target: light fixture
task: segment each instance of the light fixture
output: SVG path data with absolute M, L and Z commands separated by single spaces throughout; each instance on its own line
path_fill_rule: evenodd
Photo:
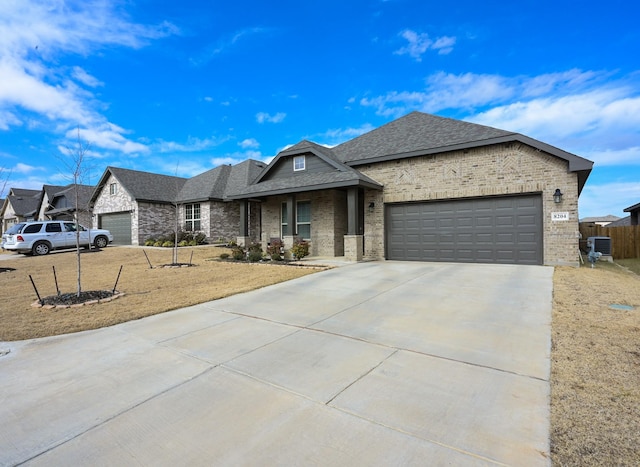
M 374 202 L 370 202 L 368 206 L 368 209 L 371 214 L 373 212 L 375 207 L 375 203 Z
M 554 202 L 557 204 L 562 202 L 563 193 L 561 192 L 559 188 L 557 188 L 554 193 L 553 196 Z

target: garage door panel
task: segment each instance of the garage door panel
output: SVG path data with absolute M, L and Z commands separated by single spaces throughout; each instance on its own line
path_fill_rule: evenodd
M 387 259 L 468 262 L 542 264 L 542 202 L 540 194 L 519 196 L 486 198 L 470 200 L 454 200 L 392 205 L 386 206 L 387 224 Z
M 131 237 L 131 214 L 128 212 L 119 212 L 121 213 L 100 214 L 100 227 L 109 230 L 114 237 L 113 244 L 128 245 L 132 244 Z

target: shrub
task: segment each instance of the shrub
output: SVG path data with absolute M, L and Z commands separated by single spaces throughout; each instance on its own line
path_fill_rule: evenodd
M 154 246 L 154 245 L 156 241 L 152 238 L 148 239 L 144 242 L 145 247 L 146 246 Z
M 198 243 L 194 238 L 192 241 L 191 239 L 188 243 L 189 246 L 197 246 L 198 244 Z
M 161 246 L 164 247 L 169 248 L 174 246 L 174 242 L 168 240 L 164 242 L 163 242 Z
M 187 240 L 183 240 L 178 243 L 179 248 L 180 247 L 184 247 L 189 245 L 189 242 Z
M 309 242 L 302 240 L 296 240 L 291 250 L 291 254 L 293 255 L 295 259 L 301 259 L 309 255 Z
M 163 243 L 162 241 L 158 240 L 154 242 L 153 246 L 156 247 L 161 247 Z
M 282 260 L 281 253 L 283 243 L 281 239 L 274 238 L 271 241 L 267 249 L 267 252 L 272 259 L 277 261 L 278 260 Z
M 232 250 L 232 251 L 231 255 L 234 260 L 243 260 L 246 258 L 246 254 L 245 250 L 242 246 L 238 246 L 236 245 Z
M 207 239 L 206 235 L 202 232 L 198 232 L 193 238 L 193 242 L 194 240 L 196 244 L 200 245 L 205 244 L 207 243 Z
M 262 252 L 260 251 L 250 250 L 248 256 L 248 260 L 251 262 L 257 262 L 261 260 L 262 260 Z
M 229 258 L 231 256 L 227 253 L 221 253 L 220 255 L 220 259 L 221 259 L 225 260 Z

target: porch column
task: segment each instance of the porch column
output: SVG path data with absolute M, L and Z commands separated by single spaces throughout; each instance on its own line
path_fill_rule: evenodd
M 363 233 L 363 227 L 360 214 L 363 198 L 357 187 L 349 188 L 347 195 L 347 233 L 344 237 L 344 249 L 345 259 L 352 261 L 361 261 L 363 257 L 364 238 Z
M 289 195 L 286 202 L 287 210 L 286 223 L 287 221 L 288 231 L 289 235 L 283 235 L 283 245 L 285 253 L 284 255 L 285 259 L 291 259 L 291 253 L 290 251 L 294 244 L 294 242 L 297 236 L 296 215 L 296 200 L 295 195 Z
M 237 238 L 237 244 L 244 247 L 249 246 L 251 242 L 249 235 L 249 200 L 241 200 L 240 203 L 239 236 Z

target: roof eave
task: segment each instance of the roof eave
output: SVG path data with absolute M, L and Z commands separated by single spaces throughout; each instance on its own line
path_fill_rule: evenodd
M 348 181 L 343 181 L 312 185 L 308 185 L 294 188 L 284 188 L 260 192 L 248 192 L 229 196 L 229 199 L 236 200 L 254 198 L 263 198 L 263 197 L 298 193 L 322 190 L 355 187 L 360 187 L 380 190 L 383 188 L 381 185 L 362 180 L 352 180 Z

